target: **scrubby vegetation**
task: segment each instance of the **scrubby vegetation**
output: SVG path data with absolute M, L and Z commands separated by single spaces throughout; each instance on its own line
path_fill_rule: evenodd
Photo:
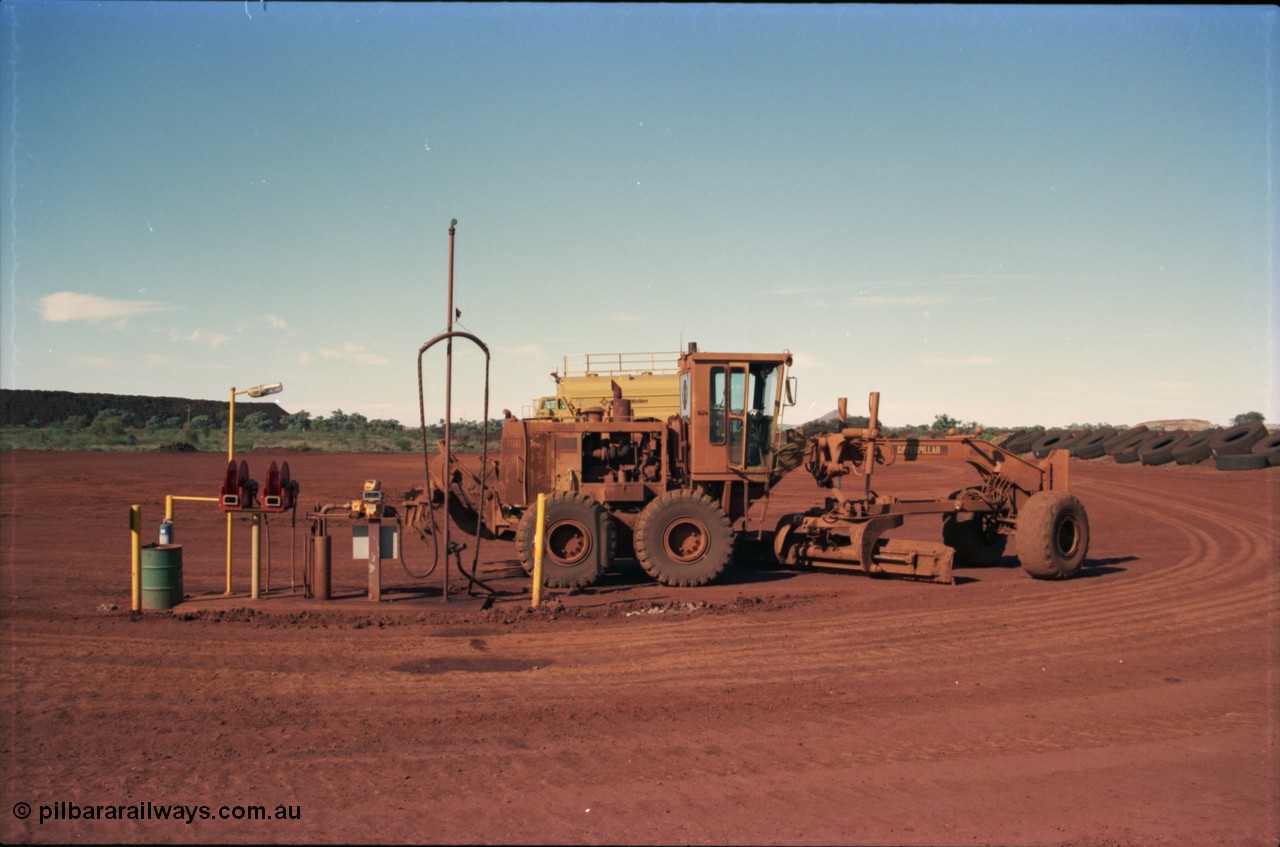
M 63 392 L 0 390 L 0 449 L 96 451 L 188 451 L 221 452 L 227 449 L 227 404 L 214 401 Z M 290 413 L 274 404 L 244 402 L 236 405 L 236 452 L 255 449 L 336 452 L 418 452 L 423 442 L 420 427 L 406 427 L 395 419 L 374 419 L 337 409 L 326 416 L 314 416 L 306 410 Z M 961 420 L 940 412 L 931 423 L 883 427 L 887 437 L 938 437 L 953 429 L 959 433 L 972 433 L 981 423 Z M 484 430 L 480 421 L 460 420 L 451 426 L 455 452 L 479 451 Z M 795 428 L 808 435 L 841 429 L 835 411 Z M 443 437 L 444 421 L 427 426 L 426 440 L 430 452 Z M 498 451 L 502 420 L 492 418 L 488 423 L 490 450 Z M 1252 410 L 1234 416 L 1232 425 L 1263 421 L 1263 414 Z M 1003 427 L 984 429 L 981 437 L 993 441 L 1015 430 Z M 844 427 L 863 428 L 869 425 L 868 416 L 858 415 L 847 418 Z M 1067 429 L 1079 432 L 1105 429 L 1109 425 L 1072 423 Z
M 86 416 L 72 416 L 48 425 L 7 425 L 0 428 L 0 449 L 108 451 L 155 451 L 159 450 L 221 452 L 227 450 L 227 413 L 193 416 L 189 421 L 179 416 L 156 415 L 144 421 L 121 409 L 104 409 L 91 420 Z M 339 452 L 416 452 L 421 450 L 422 438 L 420 427 L 406 427 L 395 420 L 368 419 L 363 415 L 336 410 L 327 417 L 313 417 L 305 411 L 283 416 L 277 422 L 261 412 L 251 412 L 242 418 L 238 413 L 234 439 L 237 452 L 258 449 Z M 479 421 L 455 421 L 450 429 L 455 452 L 480 450 L 484 429 Z M 437 441 L 443 439 L 443 420 L 427 427 L 427 447 L 435 453 Z M 489 423 L 490 448 L 496 450 L 502 422 L 493 418 Z

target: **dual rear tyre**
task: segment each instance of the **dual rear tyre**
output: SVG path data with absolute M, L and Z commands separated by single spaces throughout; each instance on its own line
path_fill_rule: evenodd
M 633 533 L 636 557 L 646 573 L 664 585 L 676 587 L 702 586 L 722 574 L 733 554 L 734 538 L 730 522 L 718 503 L 703 494 L 688 490 L 668 491 L 649 503 L 640 514 Z M 579 588 L 594 584 L 613 561 L 617 551 L 616 524 L 603 507 L 590 497 L 559 491 L 546 499 L 543 547 L 543 585 L 548 587 Z M 533 573 L 537 516 L 532 507 L 524 512 L 516 528 L 516 543 L 519 560 L 526 573 Z

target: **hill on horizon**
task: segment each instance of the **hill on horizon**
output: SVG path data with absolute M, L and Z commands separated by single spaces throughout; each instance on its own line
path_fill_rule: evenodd
M 83 417 L 91 421 L 104 410 L 115 409 L 130 413 L 140 424 L 157 416 L 164 418 L 179 417 L 185 422 L 202 415 L 225 421 L 229 405 L 228 401 L 99 393 L 81 393 L 65 391 L 21 389 L 0 389 L 0 425 L 36 427 L 47 426 L 74 417 Z M 236 400 L 236 422 L 255 412 L 263 412 L 276 423 L 291 413 L 275 403 Z

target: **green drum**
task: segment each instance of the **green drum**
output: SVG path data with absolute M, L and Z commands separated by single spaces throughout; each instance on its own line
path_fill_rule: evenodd
M 147 610 L 168 610 L 179 604 L 183 599 L 182 545 L 144 546 L 141 551 L 141 579 L 142 609 Z

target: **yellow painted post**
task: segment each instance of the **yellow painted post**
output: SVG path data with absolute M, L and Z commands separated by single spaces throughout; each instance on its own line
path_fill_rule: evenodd
M 142 522 L 140 505 L 131 505 L 130 510 L 130 519 L 132 560 L 131 583 L 132 590 L 131 607 L 133 612 L 140 612 L 142 607 L 141 594 L 141 540 Z
M 540 493 L 537 498 L 535 534 L 534 541 L 534 560 L 532 598 L 532 607 L 536 608 L 540 605 L 543 576 L 543 557 L 545 514 L 545 494 Z
M 226 521 L 226 595 L 232 595 L 232 514 L 228 511 Z
M 262 515 L 254 513 L 251 520 L 251 599 L 256 600 L 260 598 L 260 544 Z
M 226 518 L 226 587 L 225 594 L 229 596 L 232 592 L 232 567 L 233 525 L 232 516 L 229 511 Z M 234 460 L 234 412 L 235 398 L 237 393 L 234 386 L 230 387 L 229 404 L 228 435 L 228 463 Z

